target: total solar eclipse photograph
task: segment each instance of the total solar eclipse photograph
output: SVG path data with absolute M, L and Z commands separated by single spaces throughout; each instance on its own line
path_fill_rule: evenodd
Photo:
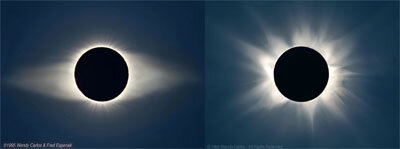
M 0 116 L 0 148 L 111 148 L 156 149 L 160 148 L 191 149 L 239 149 L 334 148 L 399 148 L 399 101 L 400 1 L 203 1 L 7 1 L 0 1 L 1 21 L 0 57 L 1 61 Z
M 1 1 L 1 144 L 1 148 L 202 148 L 204 144 L 204 76 L 204 2 L 157 2 L 123 1 Z
M 246 148 L 393 148 L 399 148 L 399 5 L 399 1 L 241 1 L 215 2 L 208 1 L 205 6 L 205 74 L 206 78 L 205 119 L 206 145 L 211 148 L 235 146 Z

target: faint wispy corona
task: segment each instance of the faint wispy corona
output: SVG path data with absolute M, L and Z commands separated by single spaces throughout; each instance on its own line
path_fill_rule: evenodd
M 93 111 L 116 111 L 120 105 L 125 102 L 136 99 L 140 97 L 171 88 L 178 85 L 184 81 L 193 80 L 194 76 L 177 68 L 173 65 L 166 63 L 142 54 L 132 52 L 133 50 L 127 50 L 126 47 L 116 45 L 106 40 L 94 40 L 94 42 L 87 41 L 86 43 L 78 47 L 73 47 L 64 51 L 67 51 L 64 55 L 58 56 L 54 62 L 31 66 L 21 69 L 9 78 L 7 80 L 10 84 L 28 91 L 38 93 L 45 96 L 53 97 L 53 99 L 60 99 L 64 101 L 76 101 L 84 103 Z M 76 63 L 83 53 L 95 47 L 108 47 L 117 51 L 126 60 L 130 74 L 128 79 L 127 86 L 121 94 L 112 100 L 105 102 L 97 102 L 86 97 L 78 88 L 75 81 L 74 74 Z

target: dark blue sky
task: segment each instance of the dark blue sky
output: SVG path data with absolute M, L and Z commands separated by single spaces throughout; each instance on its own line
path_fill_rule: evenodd
M 204 142 L 204 100 L 203 69 L 204 11 L 203 2 L 1 2 L 1 40 L 1 77 L 2 81 L 1 92 L 1 143 L 18 142 L 22 143 L 36 142 L 40 143 L 47 142 L 72 143 L 74 147 L 202 147 Z M 130 52 L 151 57 L 156 60 L 173 65 L 177 72 L 184 71 L 195 75 L 197 82 L 183 83 L 177 86 L 172 86 L 167 90 L 157 91 L 135 99 L 127 100 L 117 107 L 117 111 L 104 114 L 93 114 L 88 107 L 77 101 L 59 100 L 55 97 L 47 96 L 15 87 L 6 83 L 8 78 L 19 71 L 57 63 L 68 58 L 66 53 L 91 41 L 97 37 L 105 39 L 115 45 L 124 45 L 124 49 Z M 48 88 L 48 92 L 56 92 L 52 88 Z M 56 83 L 63 80 L 52 80 Z

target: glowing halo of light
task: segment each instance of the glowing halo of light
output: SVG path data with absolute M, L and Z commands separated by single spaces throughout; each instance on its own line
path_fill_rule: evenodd
M 313 126 L 314 116 L 318 107 L 326 108 L 334 115 L 338 118 L 347 122 L 345 115 L 342 110 L 341 106 L 343 106 L 344 100 L 343 96 L 350 93 L 349 89 L 343 86 L 343 82 L 351 76 L 353 75 L 357 75 L 357 73 L 347 69 L 344 67 L 350 65 L 348 58 L 350 54 L 352 46 L 351 40 L 346 39 L 336 40 L 329 40 L 326 32 L 326 28 L 319 32 L 310 29 L 312 28 L 305 23 L 299 27 L 292 27 L 295 29 L 290 36 L 291 41 L 271 33 L 266 33 L 265 37 L 266 41 L 265 45 L 263 47 L 257 46 L 236 37 L 233 38 L 242 50 L 239 50 L 251 61 L 244 64 L 244 67 L 259 76 L 258 81 L 239 98 L 243 100 L 251 99 L 258 103 L 263 103 L 254 105 L 249 111 L 264 109 L 270 110 L 281 107 L 284 105 L 289 105 L 299 112 L 300 115 L 304 114 L 310 121 L 311 129 Z M 288 99 L 280 93 L 274 82 L 274 67 L 279 57 L 287 50 L 298 46 L 303 46 L 311 48 L 320 53 L 324 58 L 328 65 L 329 73 L 328 81 L 326 87 L 320 95 L 312 100 L 305 102 L 296 102 Z
M 167 90 L 182 83 L 184 81 L 197 81 L 196 75 L 183 70 L 175 65 L 158 59 L 145 54 L 138 53 L 133 49 L 123 46 L 123 44 L 116 44 L 107 40 L 97 38 L 93 39 L 89 39 L 84 42 L 74 46 L 62 47 L 57 52 L 50 55 L 44 54 L 42 62 L 47 63 L 39 65 L 32 64 L 24 69 L 19 69 L 7 78 L 7 82 L 11 85 L 23 89 L 32 93 L 36 93 L 48 97 L 53 97 L 49 99 L 59 100 L 65 102 L 69 102 L 82 103 L 88 110 L 88 112 L 100 113 L 107 113 L 121 110 L 122 103 L 135 101 L 141 97 L 145 96 L 157 91 Z M 128 82 L 123 92 L 118 96 L 112 100 L 103 102 L 92 100 L 85 96 L 79 89 L 76 84 L 74 74 L 76 64 L 81 56 L 87 51 L 96 47 L 107 47 L 112 49 L 119 53 L 127 63 L 129 74 Z

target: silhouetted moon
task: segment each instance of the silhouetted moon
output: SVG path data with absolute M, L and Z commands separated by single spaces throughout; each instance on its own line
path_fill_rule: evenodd
M 108 101 L 113 99 L 122 93 L 125 88 L 127 84 L 129 73 L 127 64 L 123 58 L 119 53 L 112 49 L 104 47 L 97 47 L 89 50 L 80 57 L 76 65 L 75 70 L 75 80 L 78 87 L 81 92 L 87 97 L 93 100 L 98 101 Z
M 293 47 L 282 54 L 277 61 L 275 65 L 274 73 L 274 77 L 275 83 L 279 91 L 286 97 L 291 100 L 299 102 L 304 102 L 309 101 L 315 98 L 321 94 L 325 88 L 327 84 L 329 76 L 329 71 L 327 63 L 322 55 L 313 49 L 306 47 Z

